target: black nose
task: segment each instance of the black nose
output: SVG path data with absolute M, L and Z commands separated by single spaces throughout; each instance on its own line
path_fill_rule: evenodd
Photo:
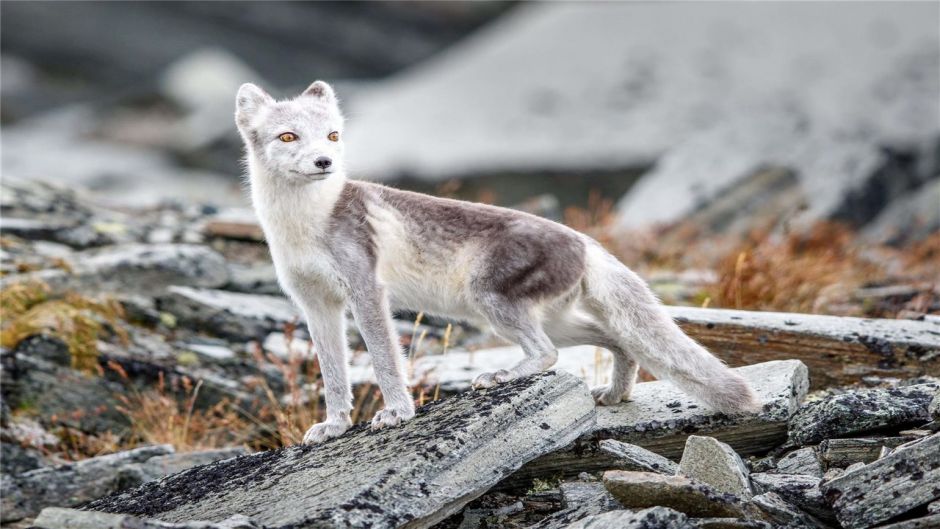
M 332 165 L 332 160 L 327 157 L 320 157 L 315 160 L 315 166 L 320 169 L 324 170 L 328 168 Z

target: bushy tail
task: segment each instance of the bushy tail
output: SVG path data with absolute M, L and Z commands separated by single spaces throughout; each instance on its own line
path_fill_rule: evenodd
M 754 412 L 760 409 L 760 401 L 746 380 L 685 334 L 672 319 L 642 279 L 600 247 L 592 244 L 588 250 L 588 268 L 585 279 L 587 295 L 614 340 L 643 367 L 658 378 L 672 381 L 681 389 L 717 410 L 726 413 Z

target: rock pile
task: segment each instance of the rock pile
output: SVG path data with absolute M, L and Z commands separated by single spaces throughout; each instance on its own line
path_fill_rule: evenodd
M 661 380 L 638 384 L 629 403 L 595 409 L 586 385 L 601 384 L 612 359 L 605 353 L 584 346 L 562 350 L 557 370 L 482 392 L 467 392 L 474 375 L 514 362 L 522 354 L 516 347 L 494 347 L 491 335 L 405 314 L 396 322 L 409 350 L 409 376 L 418 394 L 445 396 L 424 406 L 417 417 L 400 428 L 374 433 L 360 427 L 324 445 L 247 453 L 241 448 L 175 454 L 168 446 L 146 446 L 74 462 L 53 455 L 63 432 L 127 439 L 134 425 L 118 396 L 163 381 L 169 389 L 200 381 L 191 404 L 198 412 L 226 402 L 246 410 L 269 395 L 287 395 L 290 381 L 275 365 L 287 361 L 310 368 L 316 351 L 295 308 L 278 291 L 263 243 L 241 230 L 218 230 L 214 208 L 173 205 L 130 213 L 96 206 L 76 194 L 38 183 L 3 181 L 0 263 L 4 278 L 2 337 L 2 521 L 45 527 L 245 528 L 250 527 L 438 527 L 442 529 L 608 527 L 928 527 L 940 516 L 938 462 L 940 407 L 936 377 L 940 372 L 940 330 L 936 321 L 886 321 L 735 311 L 669 308 L 685 330 L 732 363 L 754 386 L 764 406 L 759 415 L 734 417 L 716 413 Z M 367 354 L 352 357 L 351 376 L 358 394 L 368 394 L 372 376 Z M 364 349 L 357 331 L 348 334 L 354 349 Z M 260 430 L 239 433 L 241 439 L 258 439 Z

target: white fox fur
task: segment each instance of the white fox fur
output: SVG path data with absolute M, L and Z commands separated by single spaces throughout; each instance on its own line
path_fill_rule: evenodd
M 722 412 L 757 411 L 760 403 L 747 383 L 678 328 L 643 281 L 590 238 L 557 223 L 513 210 L 432 197 L 346 179 L 343 161 L 343 117 L 331 86 L 318 80 L 296 99 L 277 102 L 251 83 L 241 86 L 236 99 L 236 122 L 245 142 L 252 202 L 263 227 L 281 286 L 303 311 L 319 357 L 325 389 L 327 420 L 308 429 L 304 441 L 313 444 L 342 434 L 349 428 L 352 397 L 347 371 L 347 347 L 344 336 L 346 307 L 353 313 L 369 350 L 386 406 L 372 421 L 373 428 L 391 427 L 415 415 L 403 372 L 401 347 L 391 322 L 391 308 L 414 310 L 491 326 L 497 334 L 522 346 L 526 358 L 509 370 L 481 374 L 473 384 L 481 389 L 550 368 L 557 360 L 557 346 L 592 344 L 609 349 L 615 357 L 611 384 L 592 390 L 598 404 L 613 405 L 630 397 L 639 364 Z

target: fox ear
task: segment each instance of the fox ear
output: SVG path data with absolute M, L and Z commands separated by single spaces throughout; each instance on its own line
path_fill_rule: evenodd
M 274 102 L 273 98 L 260 88 L 252 83 L 245 83 L 239 88 L 236 98 L 236 122 L 240 125 L 247 125 L 253 115 L 261 108 L 266 105 Z
M 316 97 L 328 102 L 335 102 L 336 98 L 335 94 L 331 86 L 327 83 L 318 79 L 310 85 L 303 93 L 302 95 Z

